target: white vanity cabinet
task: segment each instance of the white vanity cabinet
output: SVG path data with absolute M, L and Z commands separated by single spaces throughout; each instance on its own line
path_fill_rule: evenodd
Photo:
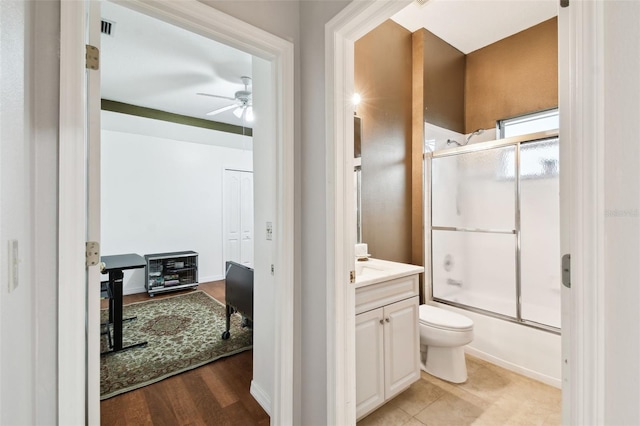
M 356 418 L 360 419 L 408 387 L 420 378 L 419 358 L 418 297 L 418 275 L 413 275 L 365 285 L 356 289 Z

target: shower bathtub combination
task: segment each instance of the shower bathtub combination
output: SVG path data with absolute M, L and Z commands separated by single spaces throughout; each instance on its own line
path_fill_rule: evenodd
M 466 350 L 479 357 L 556 386 L 560 387 L 560 341 L 561 303 L 559 200 L 559 143 L 557 130 L 443 149 L 425 154 L 426 185 L 425 232 L 427 268 L 426 277 L 426 295 L 432 302 L 447 309 L 460 312 L 474 320 L 476 337 Z

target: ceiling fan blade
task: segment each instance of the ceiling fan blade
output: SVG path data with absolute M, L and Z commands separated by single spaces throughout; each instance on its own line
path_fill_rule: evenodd
M 205 93 L 197 93 L 197 95 L 207 96 L 212 97 L 218 98 L 235 101 L 236 100 L 234 97 L 230 97 L 218 95 Z
M 208 116 L 215 115 L 222 112 L 232 109 L 237 107 L 237 104 L 232 104 L 212 111 L 207 113 Z

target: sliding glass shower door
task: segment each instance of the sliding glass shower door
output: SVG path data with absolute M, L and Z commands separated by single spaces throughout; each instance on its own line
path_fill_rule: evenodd
M 488 143 L 431 153 L 430 175 L 431 213 L 430 224 L 432 295 L 435 300 L 491 314 L 514 321 L 538 323 L 544 326 L 559 327 L 559 288 L 558 142 L 557 138 L 527 143 L 494 144 Z
M 561 300 L 560 296 L 561 280 L 561 261 L 559 241 L 560 229 L 559 206 L 559 147 L 558 138 L 528 143 L 521 146 L 520 187 L 521 282 L 522 306 L 522 319 L 559 328 L 561 323 Z

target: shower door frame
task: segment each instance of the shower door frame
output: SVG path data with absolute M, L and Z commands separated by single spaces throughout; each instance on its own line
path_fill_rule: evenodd
M 430 234 L 429 242 L 425 244 L 425 265 L 430 265 L 429 273 L 424 275 L 429 281 L 425 291 L 425 297 L 429 300 L 488 316 L 561 335 L 561 328 L 522 318 L 521 258 L 521 248 L 520 197 L 521 193 L 520 164 L 520 148 L 522 144 L 551 139 L 559 137 L 559 130 L 551 130 L 462 146 L 424 153 L 424 188 L 428 188 L 429 192 L 425 198 L 424 230 Z M 448 157 L 500 148 L 508 147 L 514 145 L 515 214 L 514 229 L 511 231 L 437 226 L 435 230 L 466 232 L 482 232 L 496 234 L 514 234 L 516 238 L 515 249 L 515 277 L 516 317 L 511 316 L 464 304 L 433 297 L 433 232 L 434 228 L 432 224 L 432 162 L 434 158 Z

